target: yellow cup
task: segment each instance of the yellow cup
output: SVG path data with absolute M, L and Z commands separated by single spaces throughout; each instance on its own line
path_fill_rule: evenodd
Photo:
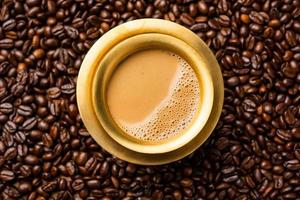
M 93 46 L 87 54 L 80 69 L 77 85 L 77 98 L 79 109 L 83 122 L 94 139 L 105 149 L 116 156 L 128 161 L 141 164 L 160 164 L 170 162 L 181 158 L 190 153 L 202 144 L 212 131 L 220 115 L 223 101 L 223 82 L 221 72 L 217 62 L 213 55 L 201 39 L 187 29 L 177 24 L 163 20 L 153 19 L 142 19 L 123 24 L 113 29 L 100 38 Z M 143 142 L 136 139 L 123 132 L 117 125 L 112 118 L 109 111 L 106 100 L 106 88 L 112 74 L 117 65 L 128 56 L 134 53 L 146 49 L 163 49 L 168 50 L 177 54 L 186 60 L 193 68 L 197 76 L 201 93 L 199 111 L 194 121 L 189 129 L 184 133 L 165 142 L 159 143 Z M 162 159 L 155 158 L 158 154 Z

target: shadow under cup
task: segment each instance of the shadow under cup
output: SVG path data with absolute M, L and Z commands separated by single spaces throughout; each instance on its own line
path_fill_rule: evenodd
M 92 86 L 92 101 L 96 115 L 102 126 L 111 137 L 121 145 L 131 150 L 142 153 L 151 154 L 159 154 L 173 151 L 187 144 L 197 136 L 207 122 L 208 119 L 211 113 L 214 97 L 214 89 L 211 75 L 207 69 L 204 59 L 190 46 L 184 42 L 172 36 L 158 33 L 143 33 L 123 40 L 108 51 L 100 62 L 96 70 Z M 155 49 L 166 50 L 176 54 L 183 58 L 193 69 L 198 79 L 200 92 L 198 111 L 194 119 L 189 127 L 181 133 L 168 139 L 159 142 L 155 142 L 140 140 L 124 132 L 113 119 L 109 111 L 109 108 L 107 104 L 106 91 L 108 85 L 111 77 L 119 63 L 126 59 L 127 57 L 136 52 L 149 49 Z

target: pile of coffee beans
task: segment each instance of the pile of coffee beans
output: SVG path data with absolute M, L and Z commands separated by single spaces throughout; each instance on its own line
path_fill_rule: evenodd
M 2 0 L 0 8 L 0 199 L 49 199 L 56 200 L 68 199 L 85 200 L 108 199 L 138 199 L 142 200 L 177 199 L 234 199 L 238 200 L 255 199 L 299 199 L 300 195 L 300 0 L 294 0 L 99 0 Z M 100 148 L 90 136 L 82 122 L 77 108 L 75 91 L 77 76 L 82 60 L 89 49 L 98 38 L 110 29 L 124 22 L 145 17 L 160 18 L 181 24 L 193 31 L 206 42 L 215 54 L 221 66 L 225 84 L 225 100 L 221 118 L 213 134 L 205 145 L 189 156 L 177 162 L 162 166 L 150 167 L 131 164 L 114 157 Z

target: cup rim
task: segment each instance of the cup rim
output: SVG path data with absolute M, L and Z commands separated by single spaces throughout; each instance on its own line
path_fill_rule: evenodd
M 206 123 L 210 115 L 212 109 L 214 93 L 212 79 L 208 71 L 205 66 L 207 65 L 198 53 L 186 43 L 176 38 L 169 35 L 158 33 L 142 33 L 126 39 L 117 44 L 106 53 L 99 63 L 95 73 L 92 88 L 93 105 L 95 109 L 96 115 L 101 124 L 108 134 L 116 141 L 123 146 L 137 152 L 151 154 L 166 153 L 182 147 L 191 141 L 199 133 Z M 163 48 L 175 53 L 184 58 L 194 70 L 199 81 L 200 93 L 200 100 L 199 111 L 192 123 L 183 134 L 173 138 L 164 143 L 158 143 L 154 144 L 139 141 L 125 133 L 116 123 L 109 112 L 109 108 L 106 101 L 106 88 L 109 82 L 110 78 L 118 64 L 128 56 L 135 52 L 147 49 L 152 49 L 155 48 Z

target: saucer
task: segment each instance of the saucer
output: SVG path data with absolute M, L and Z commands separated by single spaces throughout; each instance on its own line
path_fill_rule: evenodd
M 120 25 L 114 28 L 101 37 L 92 47 L 88 52 L 81 66 L 77 82 L 77 102 L 82 119 L 88 131 L 98 144 L 110 153 L 119 158 L 136 164 L 153 165 L 163 164 L 175 161 L 187 156 L 203 144 L 212 132 L 217 123 L 221 113 L 224 96 L 224 89 L 222 75 L 220 68 L 215 57 L 206 44 L 195 34 L 191 31 L 178 24 L 160 19 L 140 19 Z M 213 103 L 211 111 L 207 121 L 199 133 L 189 142 L 180 148 L 165 153 L 153 154 L 143 153 L 131 150 L 123 146 L 116 141 L 105 131 L 97 117 L 96 111 L 92 101 L 93 97 L 92 92 L 92 87 L 95 74 L 104 56 L 115 46 L 123 40 L 145 33 L 158 33 L 171 36 L 181 40 L 190 46 L 200 55 L 211 78 L 213 83 Z

